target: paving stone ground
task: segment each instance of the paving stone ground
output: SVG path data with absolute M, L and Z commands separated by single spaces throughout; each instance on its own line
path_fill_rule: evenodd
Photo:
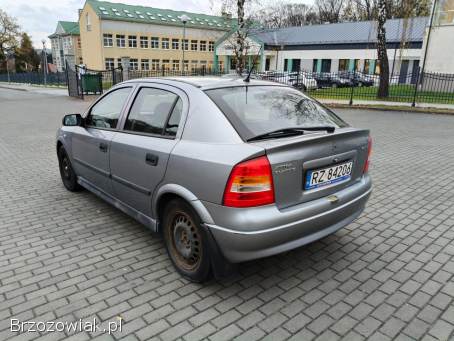
M 87 103 L 61 96 L 0 89 L 0 339 L 83 340 L 94 338 L 101 340 L 169 340 L 173 339 L 248 340 L 264 339 L 271 340 L 454 340 L 454 116 L 367 111 L 339 111 L 340 115 L 356 126 L 370 128 L 374 139 L 371 173 L 374 181 L 374 191 L 364 214 L 351 225 L 324 239 L 288 253 L 240 265 L 237 275 L 227 280 L 200 285 L 191 283 L 179 276 L 172 267 L 160 239 L 133 220 L 86 191 L 75 194 L 64 190 L 59 178 L 54 140 L 63 113 L 82 111 Z M 122 332 L 109 335 L 98 332 L 18 333 L 10 332 L 10 318 L 26 321 L 73 321 L 95 317 L 104 324 L 122 317 Z

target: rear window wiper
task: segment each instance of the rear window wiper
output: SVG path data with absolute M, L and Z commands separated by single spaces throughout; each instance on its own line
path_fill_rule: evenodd
M 315 126 L 311 127 L 306 127 L 288 128 L 280 129 L 262 134 L 253 137 L 248 139 L 247 142 L 273 138 L 278 138 L 297 135 L 303 135 L 307 131 L 326 131 L 330 133 L 335 132 L 335 127 L 331 126 Z

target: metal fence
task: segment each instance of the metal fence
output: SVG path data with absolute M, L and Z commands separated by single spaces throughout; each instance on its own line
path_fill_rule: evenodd
M 217 71 L 213 69 L 203 68 L 193 68 L 189 70 L 183 70 L 185 71 L 178 70 L 174 70 L 163 68 L 160 68 L 152 70 L 128 70 L 128 79 L 132 79 L 154 77 L 178 77 L 201 76 L 222 76 L 226 74 L 221 71 Z
M 379 75 L 356 72 L 317 73 L 308 71 L 290 72 L 253 72 L 252 77 L 258 79 L 268 80 L 293 86 L 318 99 L 335 100 L 343 101 L 352 104 L 362 101 L 385 101 L 411 103 L 429 103 L 454 104 L 454 75 L 428 72 L 420 74 L 418 69 L 408 74 L 395 74 L 389 77 L 389 96 L 385 98 L 378 98 Z M 71 96 L 82 97 L 87 94 L 98 94 L 123 80 L 123 76 L 128 79 L 151 77 L 222 76 L 226 76 L 225 72 L 207 68 L 194 68 L 184 71 L 161 68 L 153 70 L 129 70 L 125 73 L 121 68 L 117 68 L 109 70 L 93 70 L 76 66 L 72 72 L 47 74 L 46 81 L 48 85 L 66 85 Z M 0 82 L 44 84 L 44 74 L 36 72 L 10 74 L 9 79 L 7 74 L 0 74 Z
M 48 73 L 45 76 L 43 72 L 22 72 L 12 73 L 0 73 L 0 82 L 20 83 L 29 84 L 43 85 L 56 86 L 66 86 L 66 76 L 65 72 Z
M 351 104 L 362 100 L 373 101 L 407 102 L 413 105 L 416 103 L 431 103 L 454 104 L 454 75 L 450 74 L 428 73 L 420 74 L 417 72 L 406 74 L 399 74 L 390 76 L 389 81 L 389 95 L 385 98 L 378 98 L 378 87 L 380 80 L 380 75 L 368 74 L 356 72 L 317 73 L 305 71 L 298 72 L 268 72 L 255 74 L 254 78 L 264 79 L 281 83 L 291 85 L 304 91 L 315 98 L 323 99 L 344 100 Z

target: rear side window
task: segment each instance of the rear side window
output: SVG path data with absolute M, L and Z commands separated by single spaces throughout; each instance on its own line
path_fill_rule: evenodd
M 121 88 L 122 89 L 115 90 L 109 93 L 97 102 L 91 109 L 88 115 L 85 120 L 86 125 L 99 128 L 108 128 L 112 129 L 116 128 L 118 121 L 120 115 L 123 107 L 131 91 L 131 87 Z
M 136 98 L 126 121 L 124 129 L 130 131 L 147 133 L 152 134 L 162 134 L 166 125 L 169 115 L 177 107 L 177 103 L 182 100 L 177 95 L 171 92 L 164 90 L 152 88 L 142 88 Z M 178 128 L 179 121 L 173 124 Z
M 181 98 L 179 98 L 173 109 L 165 129 L 165 134 L 171 136 L 176 136 L 177 131 L 178 129 L 182 114 L 183 104 Z
M 235 87 L 206 90 L 206 93 L 224 113 L 243 139 L 247 140 L 256 136 L 280 129 L 300 127 L 299 128 L 319 126 L 326 126 L 343 127 L 348 125 L 334 114 L 300 92 L 292 88 L 275 86 L 240 86 Z

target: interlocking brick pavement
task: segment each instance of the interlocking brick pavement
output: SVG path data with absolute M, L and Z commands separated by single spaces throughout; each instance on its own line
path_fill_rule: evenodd
M 160 239 L 136 222 L 88 192 L 70 193 L 64 189 L 59 179 L 54 139 L 63 113 L 81 111 L 87 103 L 61 96 L 0 89 L 0 340 L 58 339 L 85 340 L 92 338 L 99 340 L 172 340 L 229 340 L 233 338 L 250 341 L 259 339 L 278 340 L 454 340 L 454 134 L 454 117 L 449 116 L 368 111 L 339 111 L 354 126 L 371 128 L 374 139 L 371 173 L 374 181 L 374 192 L 363 215 L 347 227 L 315 243 L 281 255 L 240 265 L 238 273 L 230 279 L 201 285 L 191 283 L 179 276 L 172 267 Z M 99 333 L 15 333 L 10 331 L 10 319 L 42 321 L 72 321 L 95 317 L 104 323 L 123 317 L 123 332 L 110 335 Z

